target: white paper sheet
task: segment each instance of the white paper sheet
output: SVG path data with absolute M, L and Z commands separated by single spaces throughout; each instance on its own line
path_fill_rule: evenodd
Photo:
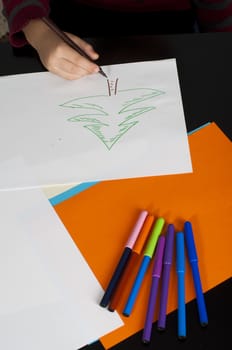
M 98 339 L 103 335 L 119 327 L 123 324 L 117 313 L 111 313 L 98 305 L 104 292 L 97 280 L 52 207 L 40 189 L 29 189 L 20 191 L 3 191 L 0 196 L 0 277 L 1 281 L 0 294 L 0 349 L 9 350 L 19 349 L 24 350 L 75 350 Z M 17 159 L 17 167 L 21 161 Z M 14 160 L 11 167 L 14 168 Z
M 18 155 L 23 156 L 26 163 L 33 171 L 37 179 L 35 185 L 41 186 L 82 182 L 191 172 L 192 168 L 175 58 L 166 60 L 152 61 L 106 66 L 102 68 L 109 77 L 108 81 L 98 73 L 75 81 L 67 81 L 48 72 L 11 76 L 0 79 L 0 105 L 1 109 L 0 120 L 0 163 L 11 159 Z M 0 174 L 0 189 L 29 187 L 24 178 L 16 175 L 16 171 L 12 178 Z

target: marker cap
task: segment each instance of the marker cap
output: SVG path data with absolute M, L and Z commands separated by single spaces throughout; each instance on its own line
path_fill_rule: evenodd
M 126 248 L 127 247 L 132 249 L 139 235 L 141 229 L 148 214 L 149 213 L 145 210 L 143 210 L 139 215 L 139 216 L 132 231 L 126 244 Z
M 185 238 L 187 250 L 189 258 L 190 263 L 195 261 L 196 263 L 198 260 L 195 244 L 194 239 L 192 228 L 192 227 L 191 223 L 188 221 L 187 220 L 184 224 Z
M 148 256 L 151 258 L 153 255 L 156 245 L 158 238 L 163 228 L 165 222 L 164 218 L 161 217 L 157 219 L 154 225 L 154 227 L 150 235 L 146 246 L 144 251 L 144 255 Z
M 151 229 L 152 225 L 154 221 L 154 216 L 150 214 L 146 217 L 146 218 L 142 228 L 137 239 L 133 248 L 133 251 L 139 254 L 142 252 L 145 242 Z
M 172 263 L 173 251 L 174 243 L 174 239 L 175 231 L 174 226 L 173 224 L 169 224 L 167 230 L 165 246 L 165 250 L 163 262 L 165 264 L 170 264 Z

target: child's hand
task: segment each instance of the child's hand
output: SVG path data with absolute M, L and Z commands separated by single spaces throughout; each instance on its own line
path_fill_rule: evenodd
M 69 46 L 41 20 L 39 18 L 31 21 L 24 27 L 23 31 L 27 40 L 38 52 L 41 62 L 49 71 L 66 79 L 72 80 L 77 79 L 89 74 L 95 73 L 99 71 L 99 67 L 82 56 Z M 68 33 L 66 33 L 75 43 L 85 51 L 88 56 L 95 60 L 99 57 L 91 45 L 87 43 L 78 37 Z

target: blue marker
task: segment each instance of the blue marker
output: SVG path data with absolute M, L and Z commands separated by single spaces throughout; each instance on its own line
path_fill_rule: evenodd
M 177 273 L 178 293 L 178 311 L 177 309 L 178 315 L 178 338 L 182 340 L 186 338 L 186 316 L 185 295 L 185 261 L 184 240 L 184 233 L 179 231 L 176 235 L 176 269 Z
M 127 301 L 127 302 L 123 311 L 123 315 L 128 317 L 131 313 L 137 296 L 139 291 L 146 272 L 150 262 L 154 253 L 155 249 L 159 236 L 160 235 L 165 222 L 163 218 L 158 218 L 155 223 L 152 231 L 150 235 L 144 251 L 144 256 L 139 269 Z
M 198 265 L 198 259 L 193 235 L 192 226 L 190 222 L 186 221 L 184 225 L 185 237 L 186 244 L 188 256 L 189 261 L 191 266 L 193 277 L 197 301 L 198 312 L 201 326 L 205 327 L 208 323 L 208 319 L 204 296 L 202 289 L 202 287 L 199 270 Z

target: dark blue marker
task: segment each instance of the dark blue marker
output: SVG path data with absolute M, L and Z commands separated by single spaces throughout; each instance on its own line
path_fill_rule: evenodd
M 203 327 L 208 325 L 208 318 L 207 313 L 204 296 L 202 289 L 202 287 L 199 270 L 198 265 L 198 259 L 197 255 L 191 223 L 187 220 L 184 225 L 184 231 L 187 250 L 188 256 L 189 261 L 191 266 L 194 283 L 195 290 L 196 294 L 197 304 L 200 323 Z

